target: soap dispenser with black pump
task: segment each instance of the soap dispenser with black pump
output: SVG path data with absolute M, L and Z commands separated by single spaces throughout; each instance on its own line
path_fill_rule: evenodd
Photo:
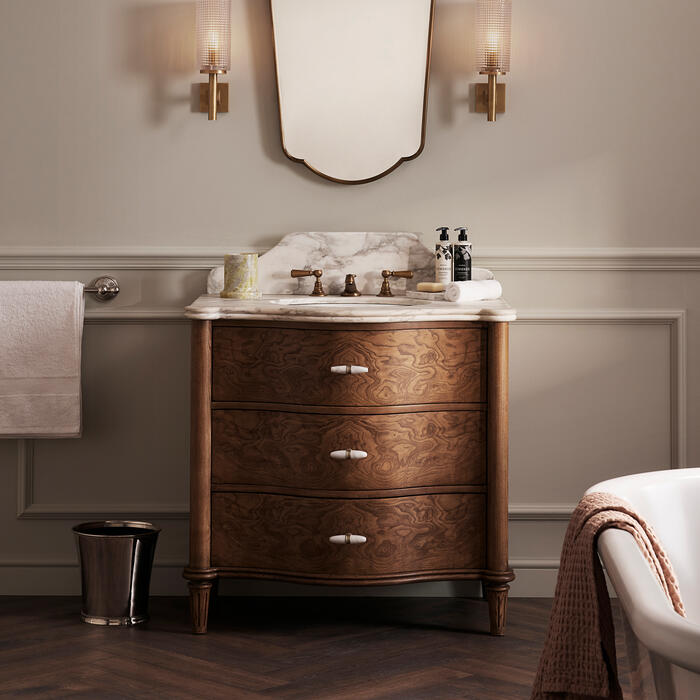
M 452 281 L 452 247 L 449 242 L 449 227 L 440 227 L 435 230 L 440 232 L 440 236 L 435 246 L 435 282 L 447 285 Z
M 453 246 L 453 277 L 454 281 L 469 281 L 472 277 L 472 244 L 468 241 L 467 227 L 459 227 L 454 229 L 459 233 L 458 240 Z

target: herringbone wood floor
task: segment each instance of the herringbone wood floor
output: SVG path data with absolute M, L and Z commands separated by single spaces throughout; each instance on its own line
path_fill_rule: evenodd
M 349 598 L 221 598 L 210 617 L 210 632 L 203 637 L 190 634 L 186 598 L 152 598 L 150 623 L 136 628 L 102 628 L 79 623 L 79 600 L 74 598 L 0 598 L 0 696 L 30 698 L 86 698 L 251 699 L 274 698 L 297 699 L 372 700 L 381 698 L 446 700 L 465 698 L 478 700 L 528 698 L 547 623 L 550 599 L 511 599 L 506 637 L 488 637 L 487 609 L 484 601 L 467 599 Z

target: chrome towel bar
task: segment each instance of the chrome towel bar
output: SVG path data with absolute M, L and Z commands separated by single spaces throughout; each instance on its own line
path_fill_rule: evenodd
M 95 299 L 102 302 L 110 300 L 117 296 L 120 290 L 118 281 L 115 278 L 107 276 L 103 276 L 94 280 L 91 284 L 84 287 L 84 293 L 95 294 Z

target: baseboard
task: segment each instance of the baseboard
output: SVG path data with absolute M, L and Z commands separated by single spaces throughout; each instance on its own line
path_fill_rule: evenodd
M 272 581 L 236 580 L 221 580 L 220 591 L 221 595 L 245 596 L 336 597 L 472 597 L 480 595 L 480 583 L 471 581 L 449 582 L 428 582 L 393 586 L 351 587 L 332 587 L 290 584 Z M 0 581 L 0 595 L 80 595 L 80 573 L 77 565 L 27 565 L 19 564 L 15 566 L 3 566 Z M 546 568 L 515 568 L 516 579 L 511 585 L 511 597 L 552 597 L 555 587 L 557 571 L 556 567 Z M 175 596 L 187 594 L 187 583 L 182 577 L 182 565 L 154 566 L 151 583 L 151 594 L 158 596 Z

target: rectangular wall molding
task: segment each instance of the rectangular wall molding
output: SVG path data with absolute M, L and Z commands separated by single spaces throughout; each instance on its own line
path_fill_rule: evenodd
M 576 503 L 566 504 L 547 504 L 549 503 L 535 504 L 530 503 L 528 504 L 510 504 L 508 510 L 508 519 L 511 521 L 568 521 L 576 506 Z
M 671 370 L 669 379 L 671 390 L 671 464 L 676 467 L 686 466 L 687 427 L 686 422 L 686 310 L 632 309 L 605 310 L 567 309 L 519 311 L 517 324 L 656 324 L 669 326 L 671 349 Z M 70 504 L 36 504 L 33 497 L 34 469 L 32 440 L 22 440 L 18 448 L 17 479 L 18 488 L 17 503 L 17 517 L 24 519 L 70 519 L 135 516 L 168 519 L 187 519 L 190 511 L 186 504 L 153 503 L 149 504 L 94 504 L 89 506 Z M 509 519 L 538 521 L 567 520 L 573 510 L 574 504 L 510 504 Z M 130 319 L 131 322 L 144 323 L 161 320 L 158 310 L 145 309 L 139 319 Z M 125 320 L 122 315 L 105 309 L 96 323 L 114 322 L 121 323 Z
M 491 248 L 475 247 L 474 254 L 479 264 L 496 270 L 533 271 L 539 270 L 560 271 L 594 270 L 633 271 L 700 271 L 700 248 L 632 248 L 595 247 L 587 248 L 542 247 L 536 248 L 508 247 Z M 206 269 L 222 264 L 224 254 L 240 252 L 265 252 L 270 248 L 257 246 L 214 248 L 167 247 L 123 249 L 101 248 L 64 248 L 8 247 L 0 247 L 0 269 L 11 270 L 73 269 L 144 270 L 183 270 Z
M 136 516 L 141 517 L 154 517 L 158 519 L 189 519 L 189 504 L 148 503 L 100 504 L 83 505 L 63 503 L 43 504 L 34 502 L 34 440 L 20 440 L 18 445 L 17 478 L 17 519 L 39 519 L 43 520 L 64 519 L 72 520 L 81 519 L 127 518 Z
M 547 308 L 520 310 L 515 325 L 555 325 L 563 327 L 582 324 L 613 325 L 658 325 L 668 328 L 670 361 L 669 379 L 671 408 L 669 423 L 672 465 L 686 467 L 687 419 L 686 397 L 687 319 L 685 309 L 625 308 L 621 309 Z M 481 249 L 478 262 L 497 270 L 623 270 L 631 271 L 662 270 L 691 271 L 700 270 L 700 249 L 552 249 L 523 250 L 517 249 Z M 0 248 L 0 269 L 36 271 L 31 277 L 41 277 L 41 270 L 86 270 L 86 276 L 108 271 L 131 270 L 203 270 L 220 264 L 224 252 L 236 250 L 158 251 L 89 251 L 46 250 L 39 254 L 31 250 L 9 252 Z M 25 521 L 83 520 L 113 517 L 132 517 L 161 520 L 186 520 L 189 516 L 187 503 L 150 502 L 146 503 L 43 503 L 35 501 L 35 466 L 32 440 L 19 441 L 17 455 L 17 517 Z M 177 306 L 160 307 L 140 302 L 127 307 L 90 304 L 86 313 L 86 324 L 157 324 L 189 323 Z M 513 557 L 511 564 L 521 581 L 514 590 L 515 595 L 550 595 L 559 563 L 556 558 Z M 568 520 L 576 504 L 570 503 L 510 503 L 509 520 L 514 523 L 525 521 L 559 527 Z M 65 570 L 65 577 L 77 566 L 77 561 L 69 558 L 65 560 L 0 560 L 0 568 L 22 570 L 31 578 L 45 567 L 47 572 Z M 178 587 L 183 561 L 163 560 L 155 563 L 174 590 Z M 538 548 L 527 548 L 535 554 Z
M 189 503 L 126 503 L 92 504 L 88 505 L 64 503 L 41 504 L 34 501 L 35 470 L 34 455 L 34 441 L 30 439 L 18 440 L 17 455 L 17 519 L 47 520 L 62 519 L 66 520 L 141 517 L 174 520 L 189 520 Z M 98 309 L 98 317 L 86 317 L 86 324 L 95 325 L 116 323 L 122 324 L 189 323 L 180 310 L 175 318 L 172 312 L 165 316 L 158 309 L 142 309 L 137 317 L 127 316 L 119 310 Z
M 573 324 L 664 325 L 669 328 L 670 377 L 669 375 L 671 413 L 670 418 L 671 464 L 672 468 L 687 467 L 687 314 L 685 309 L 663 309 L 646 308 L 642 309 L 565 309 L 525 310 L 518 312 L 517 324 L 554 324 L 569 325 Z

